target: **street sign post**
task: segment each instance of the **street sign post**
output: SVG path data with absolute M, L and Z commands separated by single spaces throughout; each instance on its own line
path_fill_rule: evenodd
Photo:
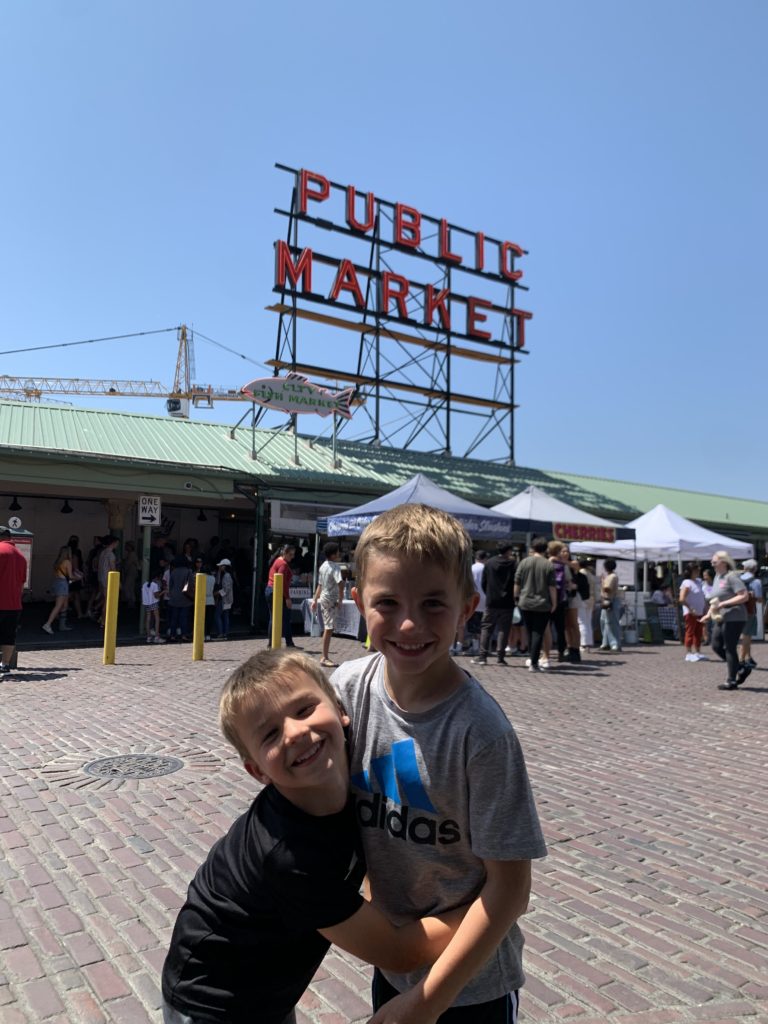
M 139 526 L 157 526 L 161 525 L 161 500 L 159 496 L 140 495 L 138 505 L 138 522 Z

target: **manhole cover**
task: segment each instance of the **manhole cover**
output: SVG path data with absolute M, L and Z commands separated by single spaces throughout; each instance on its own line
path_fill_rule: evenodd
M 83 770 L 91 776 L 113 779 L 146 779 L 170 774 L 179 770 L 184 766 L 184 762 L 176 757 L 145 754 L 123 755 L 94 760 L 84 765 Z

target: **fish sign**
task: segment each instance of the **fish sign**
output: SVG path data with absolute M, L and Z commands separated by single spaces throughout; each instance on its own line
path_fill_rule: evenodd
M 241 391 L 257 403 L 268 408 L 280 410 L 289 413 L 314 413 L 324 417 L 333 414 L 351 419 L 350 404 L 355 391 L 352 387 L 337 392 L 333 392 L 314 383 L 300 373 L 290 372 L 285 377 L 258 378 L 242 386 Z

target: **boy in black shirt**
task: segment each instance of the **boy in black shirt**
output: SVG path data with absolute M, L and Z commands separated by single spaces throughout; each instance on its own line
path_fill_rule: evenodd
M 289 1024 L 295 1020 L 294 1009 L 332 942 L 362 958 L 393 970 L 407 970 L 436 958 L 449 941 L 461 915 L 428 918 L 397 928 L 359 894 L 364 871 L 349 794 L 348 763 L 344 730 L 349 722 L 323 672 L 311 658 L 282 649 L 253 655 L 226 682 L 219 702 L 222 731 L 242 757 L 247 772 L 266 786 L 224 837 L 216 843 L 193 880 L 175 926 L 162 977 L 165 1024 Z

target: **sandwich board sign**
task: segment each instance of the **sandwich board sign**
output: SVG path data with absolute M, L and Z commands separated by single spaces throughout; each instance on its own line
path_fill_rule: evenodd
M 159 496 L 152 496 L 142 495 L 139 497 L 138 512 L 138 522 L 139 526 L 159 526 L 161 523 L 161 500 Z

